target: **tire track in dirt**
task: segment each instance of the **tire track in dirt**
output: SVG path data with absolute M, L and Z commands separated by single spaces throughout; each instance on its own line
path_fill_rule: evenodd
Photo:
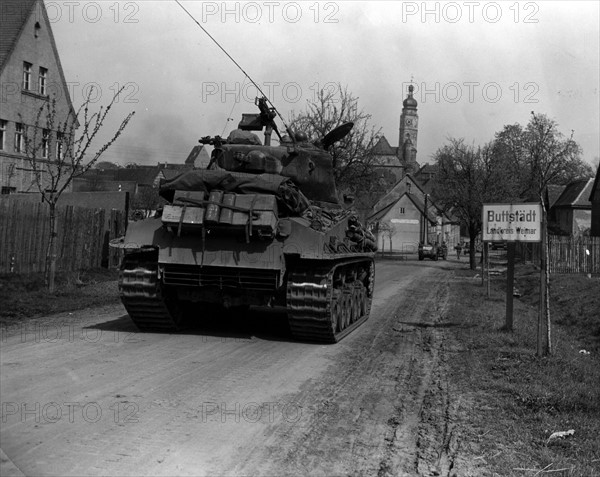
M 359 333 L 348 340 L 347 349 L 325 374 L 320 383 L 309 382 L 302 391 L 289 399 L 308 410 L 320 409 L 301 425 L 286 424 L 272 430 L 267 441 L 250 453 L 246 459 L 229 469 L 228 474 L 279 475 L 349 475 L 362 476 L 435 475 L 429 471 L 441 467 L 452 467 L 452 452 L 433 454 L 434 442 L 440 435 L 437 428 L 449 430 L 450 410 L 447 385 L 443 384 L 439 361 L 444 344 L 443 318 L 449 299 L 449 273 L 436 267 L 420 269 L 397 287 L 397 292 L 386 299 L 375 311 L 369 333 Z M 432 414 L 440 401 L 446 404 L 447 413 Z M 429 416 L 437 422 L 432 428 L 423 424 Z
M 445 375 L 441 370 L 440 366 L 446 339 L 444 320 L 450 297 L 448 274 L 436 274 L 426 295 L 417 298 L 421 304 L 418 315 L 419 319 L 414 319 L 410 322 L 400 321 L 400 329 L 414 328 L 420 335 L 421 345 L 418 350 L 422 355 L 418 363 L 414 363 L 415 371 L 404 376 L 404 386 L 409 392 L 402 403 L 401 419 L 397 419 L 392 427 L 393 435 L 389 442 L 386 457 L 381 463 L 379 476 L 398 475 L 443 475 L 436 472 L 441 460 L 447 461 L 443 454 L 429 451 L 438 442 L 445 442 L 438 432 L 430 432 L 434 429 L 447 429 L 449 420 L 448 413 L 437 413 L 438 408 L 448 410 L 449 398 L 447 384 L 441 381 Z M 452 467 L 451 459 L 447 467 Z
M 64 337 L 56 342 L 21 342 L 18 335 L 7 337 L 3 350 L 3 402 L 97 402 L 105 412 L 104 418 L 92 425 L 79 417 L 73 424 L 67 419 L 41 425 L 15 417 L 2 430 L 7 454 L 29 474 L 84 475 L 341 475 L 370 476 L 431 475 L 444 469 L 453 470 L 453 449 L 458 435 L 451 418 L 455 410 L 443 364 L 452 340 L 447 339 L 445 314 L 451 270 L 438 264 L 383 262 L 379 266 L 372 318 L 335 347 L 286 341 L 285 335 L 260 333 L 261 337 L 234 333 L 224 340 L 199 334 L 167 335 L 130 333 L 134 326 L 121 317 L 74 316 L 82 329 L 107 331 L 97 343 Z M 110 405 L 135 403 L 137 423 L 115 422 Z M 237 407 L 254 403 L 263 407 L 260 420 L 242 416 Z M 300 414 L 282 416 L 282 405 Z M 12 363 L 21 363 L 17 371 L 7 366 Z M 220 407 L 210 414 L 207 405 Z

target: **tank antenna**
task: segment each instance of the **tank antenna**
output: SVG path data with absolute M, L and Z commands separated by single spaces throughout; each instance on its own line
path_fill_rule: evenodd
M 295 142 L 295 139 L 289 127 L 277 109 L 272 102 L 266 95 L 259 86 L 249 75 L 238 63 L 218 42 L 193 16 L 180 2 L 179 0 L 174 0 L 187 14 L 204 32 L 223 52 L 242 72 L 252 83 L 262 95 L 271 105 L 276 113 L 279 117 L 285 127 L 288 134 L 293 142 Z

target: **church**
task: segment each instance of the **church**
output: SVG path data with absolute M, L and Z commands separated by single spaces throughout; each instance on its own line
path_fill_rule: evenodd
M 383 135 L 374 148 L 376 167 L 385 192 L 376 202 L 366 221 L 376 233 L 380 249 L 405 254 L 416 253 L 420 242 L 440 243 L 445 242 L 450 248 L 460 240 L 458 221 L 444 212 L 435 203 L 434 181 L 435 167 L 426 163 L 420 167 L 417 161 L 417 146 L 419 119 L 417 108 L 418 104 L 414 96 L 414 87 L 409 84 L 407 96 L 404 101 L 400 118 L 398 147 L 392 147 Z
M 385 136 L 382 136 L 374 147 L 374 151 L 375 157 L 374 161 L 377 169 L 381 169 L 382 173 L 387 180 L 393 180 L 392 185 L 408 173 L 414 174 L 418 171 L 419 166 L 416 160 L 417 152 L 418 124 L 417 102 L 413 96 L 414 87 L 409 84 L 407 97 L 403 102 L 403 106 L 400 118 L 398 147 L 392 147 Z

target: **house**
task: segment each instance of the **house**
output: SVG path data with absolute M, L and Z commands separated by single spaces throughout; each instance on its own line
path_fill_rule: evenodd
M 185 165 L 190 168 L 197 169 L 204 169 L 208 166 L 210 161 L 210 157 L 205 146 L 203 145 L 194 146 L 192 150 L 188 156 L 185 161 Z
M 73 183 L 73 191 L 80 192 L 111 191 L 124 191 L 128 192 L 133 196 L 137 194 L 142 188 L 156 188 L 161 180 L 165 178 L 163 172 L 163 168 L 159 165 L 154 166 L 137 166 L 124 168 L 110 169 L 91 169 L 79 177 L 74 178 Z
M 385 240 L 386 248 L 391 248 L 394 252 L 413 253 L 417 251 L 419 242 L 445 242 L 451 247 L 460 240 L 460 233 L 458 222 L 439 209 L 433 201 L 430 194 L 425 191 L 420 183 L 410 174 L 406 174 L 387 194 L 378 201 L 373 209 L 373 213 L 368 217 L 367 221 L 379 235 L 378 239 L 381 245 Z
M 378 174 L 388 182 L 390 187 L 400 179 L 405 174 L 405 168 L 401 163 L 398 147 L 392 147 L 389 143 L 385 136 L 381 136 L 378 141 L 372 149 L 373 157 L 373 167 L 377 170 Z
M 591 205 L 592 210 L 591 213 L 591 228 L 590 235 L 595 236 L 600 236 L 600 167 L 598 167 L 593 185 L 592 184 L 591 192 L 589 198 Z
M 575 181 L 567 185 L 562 193 L 551 208 L 551 215 L 555 218 L 556 224 L 562 233 L 575 236 L 589 233 L 591 226 L 592 208 L 592 204 L 590 200 L 593 186 L 595 181 L 592 178 Z
M 433 165 L 426 163 L 418 169 L 413 175 L 415 179 L 420 183 L 421 187 L 426 193 L 431 194 L 435 197 L 435 191 L 434 182 L 435 176 L 438 171 L 437 165 Z
M 2 0 L 0 19 L 0 86 L 2 108 L 0 114 L 0 185 L 2 194 L 37 191 L 34 169 L 26 155 L 26 144 L 35 137 L 37 153 L 35 159 L 41 167 L 64 153 L 64 132 L 58 132 L 58 124 L 68 120 L 77 127 L 76 113 L 73 107 L 46 9 L 42 0 Z M 37 123 L 37 113 L 54 98 L 56 102 L 56 126 L 53 130 L 45 129 L 43 124 Z M 42 173 L 42 185 L 48 184 L 48 176 Z

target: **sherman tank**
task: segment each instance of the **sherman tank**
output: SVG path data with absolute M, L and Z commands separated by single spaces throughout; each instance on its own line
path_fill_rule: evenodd
M 336 343 L 368 319 L 374 290 L 376 240 L 363 226 L 348 201 L 338 199 L 329 147 L 351 132 L 352 122 L 342 125 L 316 141 L 310 142 L 305 134 L 288 130 L 282 137 L 275 123 L 276 112 L 264 98 L 256 98 L 260 113 L 244 114 L 238 126 L 227 138 L 203 137 L 200 143 L 214 146 L 208 168 L 189 170 L 170 180 L 160 182 L 159 193 L 168 203 L 151 218 L 130 223 L 125 237 L 116 245 L 124 249 L 119 281 L 120 297 L 130 317 L 141 331 L 177 331 L 191 320 L 201 320 L 206 313 L 218 313 L 225 310 L 242 311 L 250 307 L 284 307 L 293 337 L 297 340 Z M 273 131 L 279 136 L 279 145 L 270 145 Z M 264 142 L 253 131 L 264 131 Z M 184 308 L 190 316 L 184 320 Z

